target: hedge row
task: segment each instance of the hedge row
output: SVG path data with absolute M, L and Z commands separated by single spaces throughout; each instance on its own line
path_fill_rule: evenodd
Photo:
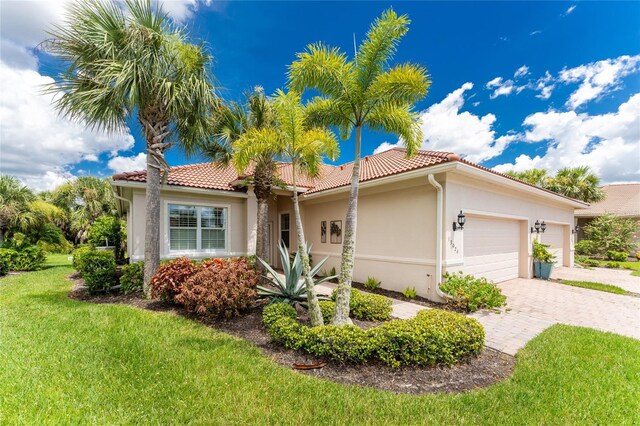
M 406 365 L 452 365 L 480 353 L 484 345 L 484 329 L 477 320 L 452 312 L 435 309 L 420 311 L 415 318 L 407 320 L 393 320 L 376 327 L 365 330 L 353 325 L 308 327 L 298 322 L 296 310 L 287 304 L 277 303 L 265 307 L 263 314 L 263 322 L 272 339 L 287 348 L 342 362 L 362 363 L 373 360 L 378 360 L 392 367 L 398 367 Z

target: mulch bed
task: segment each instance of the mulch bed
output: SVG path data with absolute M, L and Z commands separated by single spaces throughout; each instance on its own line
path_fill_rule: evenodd
M 299 352 L 286 349 L 272 343 L 261 322 L 261 307 L 256 307 L 239 317 L 228 320 L 213 320 L 196 316 L 187 312 L 179 306 L 153 300 L 144 299 L 137 295 L 108 294 L 92 295 L 87 292 L 80 277 L 70 276 L 75 284 L 69 295 L 70 298 L 96 303 L 112 303 L 125 304 L 148 310 L 170 312 L 198 321 L 213 328 L 244 339 L 259 347 L 271 360 L 287 368 L 293 368 L 293 364 L 311 364 L 319 362 L 327 362 L 323 368 L 310 370 L 295 370 L 300 373 L 344 384 L 378 388 L 398 393 L 420 394 L 442 392 L 460 392 L 485 387 L 505 379 L 511 375 L 515 364 L 515 357 L 487 348 L 478 357 L 452 367 L 405 367 L 393 369 L 381 363 L 373 362 L 362 365 L 344 364 L 324 360 Z M 375 326 L 376 323 L 354 321 L 355 324 L 365 328 Z

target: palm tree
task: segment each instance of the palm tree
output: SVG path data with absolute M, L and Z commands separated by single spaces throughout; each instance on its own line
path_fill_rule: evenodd
M 56 108 L 69 118 L 81 121 L 91 127 L 111 133 L 125 131 L 128 119 L 136 118 L 141 124 L 147 150 L 145 254 L 145 292 L 148 293 L 148 283 L 159 265 L 160 211 L 161 175 L 166 179 L 168 167 L 163 155 L 176 141 L 188 154 L 193 153 L 197 141 L 205 139 L 210 109 L 215 103 L 209 71 L 211 60 L 202 45 L 190 44 L 184 31 L 173 25 L 161 8 L 153 8 L 150 1 L 124 0 L 125 10 L 120 7 L 120 3 L 90 0 L 70 5 L 64 24 L 54 27 L 46 46 L 51 52 L 64 60 L 68 67 L 49 88 L 50 92 L 61 94 L 55 101 Z
M 8 175 L 0 175 L 0 243 L 4 242 L 4 237 L 7 230 L 14 227 L 24 229 L 36 222 L 36 218 L 30 210 L 30 204 L 36 200 L 34 192 L 29 188 L 21 183 L 16 177 Z
M 406 15 L 398 16 L 391 8 L 382 14 L 371 26 L 364 41 L 359 47 L 352 62 L 337 48 L 331 48 L 321 43 L 309 45 L 305 51 L 297 55 L 297 60 L 289 67 L 289 87 L 300 92 L 309 87 L 321 93 L 307 105 L 308 123 L 325 126 L 337 126 L 343 139 L 348 139 L 351 131 L 355 129 L 355 153 L 351 182 L 351 189 L 345 225 L 342 256 L 334 319 L 334 324 L 344 324 L 348 321 L 350 295 L 355 253 L 362 127 L 367 126 L 371 129 L 393 133 L 399 135 L 407 149 L 407 156 L 413 156 L 423 140 L 418 115 L 413 109 L 413 104 L 425 96 L 431 83 L 424 67 L 409 63 L 393 66 L 389 65 L 403 36 L 407 33 L 410 22 Z
M 600 187 L 600 180 L 598 176 L 591 172 L 588 166 L 580 166 L 572 168 L 561 168 L 556 174 L 554 178 L 550 179 L 546 187 L 553 191 L 566 196 L 586 202 L 595 202 L 603 200 L 606 195 Z
M 550 178 L 548 175 L 547 170 L 543 169 L 538 169 L 534 168 L 527 170 L 521 172 L 509 171 L 505 174 L 512 177 L 538 186 L 545 187 L 548 182 Z
M 292 91 L 285 93 L 279 90 L 273 101 L 277 119 L 277 125 L 271 128 L 253 129 L 243 134 L 236 142 L 234 148 L 234 162 L 239 169 L 245 169 L 255 158 L 259 158 L 265 153 L 269 155 L 274 152 L 280 153 L 283 159 L 287 159 L 291 162 L 292 172 L 293 199 L 298 245 L 298 252 L 302 260 L 304 278 L 309 309 L 309 315 L 312 326 L 323 325 L 323 319 L 313 280 L 300 211 L 296 177 L 300 173 L 314 178 L 319 174 L 323 155 L 333 160 L 338 156 L 338 147 L 334 134 L 325 128 L 318 127 L 308 128 L 305 123 L 305 112 L 300 103 L 300 95 Z
M 225 165 L 235 161 L 235 143 L 247 133 L 268 129 L 272 129 L 275 124 L 275 115 L 273 106 L 260 86 L 245 94 L 246 100 L 244 104 L 232 103 L 228 105 L 220 104 L 214 111 L 212 122 L 212 140 L 205 143 L 202 147 L 203 154 L 215 162 Z M 239 169 L 239 173 L 244 173 L 249 167 L 253 167 L 252 176 L 248 179 L 256 197 L 257 205 L 257 230 L 256 255 L 265 260 L 268 256 L 268 231 L 269 201 L 275 181 L 276 159 L 280 152 L 263 150 L 252 159 L 251 163 L 244 164 Z
M 86 240 L 90 226 L 97 218 L 103 215 L 118 216 L 115 197 L 109 180 L 93 176 L 81 176 L 60 186 L 47 196 L 50 202 L 64 210 L 68 216 L 65 225 L 65 230 L 74 241 L 81 243 Z

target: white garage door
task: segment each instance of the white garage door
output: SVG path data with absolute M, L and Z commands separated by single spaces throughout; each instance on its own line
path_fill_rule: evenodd
M 484 277 L 495 282 L 499 282 L 519 277 L 520 225 L 518 221 L 472 217 L 468 217 L 464 229 L 464 262 L 463 273 Z
M 543 234 L 541 234 L 541 240 L 544 244 L 548 244 L 551 246 L 549 250 L 552 254 L 556 256 L 555 263 L 556 266 L 563 266 L 563 257 L 564 235 L 564 227 L 560 225 L 555 225 L 549 224 Z

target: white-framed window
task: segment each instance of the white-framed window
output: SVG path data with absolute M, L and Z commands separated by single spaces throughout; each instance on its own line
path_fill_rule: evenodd
M 178 204 L 168 204 L 169 251 L 203 251 L 208 252 L 225 251 L 227 247 L 227 239 L 228 209 L 224 207 L 212 207 Z

